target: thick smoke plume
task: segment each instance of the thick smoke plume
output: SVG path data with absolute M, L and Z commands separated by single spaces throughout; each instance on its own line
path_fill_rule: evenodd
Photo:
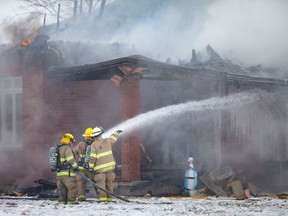
M 207 8 L 207 18 L 202 30 L 195 41 L 195 46 L 198 47 L 204 46 L 208 43 L 210 44 L 225 57 L 240 62 L 248 64 L 260 64 L 271 67 L 287 67 L 286 57 L 288 54 L 288 45 L 285 41 L 288 36 L 288 26 L 287 22 L 288 16 L 287 12 L 288 8 L 288 2 L 283 0 L 274 0 L 276 1 L 262 0 L 247 1 L 237 0 L 233 1 L 225 0 L 218 0 L 212 2 Z
M 32 13 L 24 18 L 20 18 L 16 20 L 14 19 L 6 19 L 1 23 L 2 37 L 0 41 L 1 42 L 17 43 L 28 38 L 34 38 L 37 34 L 37 29 L 39 29 L 40 25 L 40 15 L 38 14 Z
M 287 68 L 287 62 L 285 58 L 288 49 L 286 41 L 288 37 L 287 15 L 288 3 L 283 0 L 274 0 L 276 1 L 262 0 L 247 1 L 237 0 L 233 1 L 227 0 L 183 0 L 179 1 L 169 0 L 164 1 L 156 0 L 148 0 L 135 2 L 131 0 L 115 0 L 106 5 L 103 16 L 101 20 L 97 19 L 97 12 L 95 12 L 94 27 L 90 26 L 92 20 L 78 20 L 82 25 L 72 24 L 64 27 L 67 23 L 63 22 L 62 27 L 67 29 L 58 36 L 65 40 L 76 41 L 88 41 L 127 44 L 134 46 L 137 54 L 141 54 L 151 58 L 164 61 L 168 58 L 177 63 L 179 59 L 190 61 L 191 55 L 191 50 L 202 51 L 209 44 L 224 58 L 230 59 L 234 62 L 246 65 L 261 65 L 265 67 L 276 67 Z M 74 30 L 78 34 L 71 34 Z
M 278 67 L 287 68 L 287 62 L 285 58 L 288 49 L 286 41 L 288 37 L 287 13 L 288 5 L 287 1 L 281 0 L 270 1 L 264 0 L 243 1 L 239 0 L 232 1 L 228 0 L 183 0 L 179 1 L 169 0 L 164 1 L 156 0 L 135 1 L 131 0 L 111 0 L 106 3 L 102 19 L 98 19 L 99 1 L 88 19 L 87 14 L 79 15 L 76 22 L 71 19 L 60 21 L 60 34 L 55 34 L 55 27 L 53 27 L 53 35 L 49 35 L 51 39 L 59 39 L 69 41 L 89 41 L 111 43 L 128 44 L 135 47 L 137 53 L 159 60 L 165 60 L 170 57 L 172 61 L 176 62 L 180 59 L 189 61 L 191 57 L 191 50 L 202 51 L 209 44 L 223 57 L 238 63 L 249 65 L 262 65 L 266 67 Z M 29 18 L 16 26 L 23 27 L 35 22 L 35 13 Z M 15 35 L 15 24 L 4 27 L 10 35 Z

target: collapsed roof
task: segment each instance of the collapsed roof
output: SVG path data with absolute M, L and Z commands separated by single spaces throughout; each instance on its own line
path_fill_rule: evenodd
M 195 62 L 181 65 L 175 65 L 158 61 L 139 55 L 134 55 L 97 63 L 65 68 L 66 67 L 50 67 L 46 73 L 48 77 L 62 78 L 66 80 L 76 81 L 87 80 L 96 80 L 111 79 L 114 75 L 125 76 L 125 74 L 120 70 L 119 66 L 127 66 L 135 68 L 139 67 L 144 69 L 137 73 L 139 79 L 164 80 L 198 79 L 209 79 L 223 81 L 236 84 L 238 86 L 244 85 L 260 87 L 287 86 L 287 80 L 283 79 L 266 78 L 257 76 L 252 76 L 251 72 L 238 65 L 234 64 L 230 61 L 224 60 L 208 45 L 207 50 L 210 56 L 208 61 L 203 63 Z

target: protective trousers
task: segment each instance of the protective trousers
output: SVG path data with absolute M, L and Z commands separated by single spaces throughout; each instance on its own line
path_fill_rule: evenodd
M 78 201 L 82 201 L 86 200 L 86 179 L 84 179 L 81 175 L 77 174 L 76 176 L 77 188 L 78 197 Z M 92 179 L 92 175 L 88 170 L 84 169 L 85 170 L 81 170 L 81 173 L 85 176 L 90 179 Z
M 114 170 L 113 170 L 101 173 L 99 173 L 95 174 L 94 179 L 95 183 L 101 187 L 113 193 L 113 183 L 115 179 L 116 176 Z M 99 201 L 112 201 L 112 197 L 108 194 L 101 190 L 97 190 L 97 194 Z
M 76 177 L 74 176 L 57 176 L 56 178 L 57 188 L 59 196 L 58 201 L 59 204 L 75 204 L 77 193 Z

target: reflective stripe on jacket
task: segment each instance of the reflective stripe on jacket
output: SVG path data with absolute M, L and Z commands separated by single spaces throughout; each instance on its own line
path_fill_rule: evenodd
M 103 139 L 102 136 L 96 137 L 94 141 L 91 145 L 91 151 L 89 164 L 89 168 L 94 170 L 95 171 L 100 173 L 102 172 L 106 172 L 112 170 L 116 169 L 115 168 L 116 163 L 113 155 L 112 146 L 117 140 L 118 138 L 118 133 L 114 132 L 109 138 Z
M 63 144 L 59 147 L 60 161 L 60 170 L 61 171 L 57 172 L 57 176 L 76 176 L 76 174 L 73 169 L 78 167 L 72 150 L 70 145 Z M 61 168 L 62 167 L 64 168 Z

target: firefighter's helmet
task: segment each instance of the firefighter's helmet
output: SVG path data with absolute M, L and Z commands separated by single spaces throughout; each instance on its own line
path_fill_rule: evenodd
M 93 131 L 93 128 L 90 127 L 86 129 L 84 134 L 81 136 L 86 137 L 90 137 Z
M 102 134 L 103 132 L 104 134 L 104 129 L 102 127 L 98 126 L 95 127 L 95 129 L 94 127 L 91 135 L 92 137 L 96 137 Z
M 75 142 L 75 139 L 73 135 L 69 133 L 67 133 L 61 137 L 61 143 L 67 144 L 67 145 L 71 144 Z

